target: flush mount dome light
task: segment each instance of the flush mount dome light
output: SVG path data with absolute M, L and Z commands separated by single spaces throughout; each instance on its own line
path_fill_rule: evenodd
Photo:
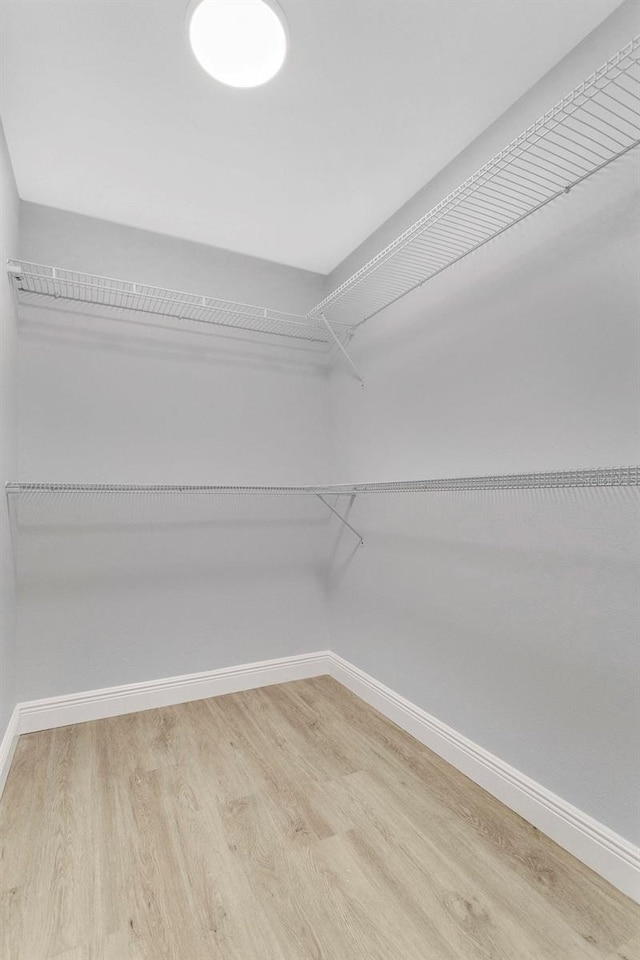
M 204 70 L 221 83 L 238 88 L 249 88 L 264 84 L 275 76 L 285 60 L 287 49 L 287 36 L 284 18 L 274 0 L 196 0 L 190 4 L 188 12 L 188 36 L 194 55 Z

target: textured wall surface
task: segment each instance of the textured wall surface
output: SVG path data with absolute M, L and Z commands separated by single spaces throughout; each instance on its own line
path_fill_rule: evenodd
M 630 839 L 638 840 L 638 655 L 640 531 L 637 490 L 604 489 L 359 497 L 350 515 L 366 544 L 352 555 L 347 534 L 335 563 L 332 597 L 337 652 L 467 736 Z M 640 313 L 638 157 L 632 153 L 361 327 L 352 344 L 352 353 L 367 383 L 364 389 L 337 370 L 332 395 L 337 480 L 368 481 L 475 475 L 631 464 L 639 462 L 638 317 Z M 557 94 L 564 92 L 563 78 L 597 65 L 631 33 L 627 4 L 558 68 Z M 493 129 L 456 161 L 461 180 L 498 148 Z M 542 102 L 531 114 L 510 112 L 503 122 L 515 134 L 540 112 Z M 446 192 L 437 182 L 422 193 L 426 210 Z M 550 103 L 553 76 L 541 82 Z
M 62 511 L 20 510 L 19 697 L 25 699 L 208 669 L 326 647 L 323 571 L 327 554 L 328 511 L 316 500 L 218 499 L 210 500 L 108 504 L 73 502 Z M 22 310 L 20 345 L 20 479 L 142 483 L 291 484 L 319 482 L 328 478 L 328 380 L 324 355 L 300 341 L 277 342 L 200 325 L 100 317 L 98 312 L 68 312 L 45 305 Z M 320 296 L 321 277 L 187 243 L 23 203 L 23 258 L 295 310 L 305 310 Z
M 175 289 L 261 305 L 286 311 L 305 313 L 321 299 L 326 279 L 322 275 L 200 244 L 28 202 L 21 201 L 20 256 L 37 262 Z
M 2 128 L 0 124 L 0 266 L 0 379 L 0 483 L 3 487 L 5 482 L 17 474 L 17 418 L 15 396 L 17 361 L 16 319 L 13 299 L 4 267 L 6 259 L 16 254 L 18 243 L 18 198 L 10 160 Z M 8 515 L 4 503 L 0 501 L 0 737 L 15 703 L 15 575 Z

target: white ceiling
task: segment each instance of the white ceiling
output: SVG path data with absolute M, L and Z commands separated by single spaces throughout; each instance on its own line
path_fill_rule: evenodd
M 621 0 L 280 0 L 290 26 L 291 48 L 286 66 L 271 84 L 250 91 L 219 86 L 196 65 L 185 39 L 186 0 L 1 0 L 2 64 L 0 107 L 20 193 L 24 199 L 202 242 L 326 274 L 618 6 Z

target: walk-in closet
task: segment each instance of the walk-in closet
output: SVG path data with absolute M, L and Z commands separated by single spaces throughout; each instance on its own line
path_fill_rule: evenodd
M 640 960 L 640 1 L 623 0 L 1 0 L 0 25 L 0 960 Z

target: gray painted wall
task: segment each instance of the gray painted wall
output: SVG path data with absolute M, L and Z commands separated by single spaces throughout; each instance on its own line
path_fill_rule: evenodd
M 350 517 L 366 541 L 356 552 L 346 535 L 334 569 L 332 593 L 335 650 L 431 713 L 628 838 L 638 840 L 638 656 L 640 531 L 637 489 L 360 497 Z M 622 465 L 639 462 L 639 234 L 638 157 L 631 154 L 363 326 L 352 341 L 352 353 L 367 382 L 364 389 L 336 368 L 331 396 L 337 480 L 369 481 Z M 631 35 L 627 4 L 556 71 L 558 86 L 548 77 L 525 100 L 539 102 L 531 113 L 524 102 L 477 142 L 421 194 L 422 207 L 405 213 L 410 223 L 575 82 Z M 378 248 L 390 238 L 383 230 L 368 249 Z
M 28 202 L 20 201 L 20 257 L 41 263 L 174 289 L 260 305 L 291 312 L 304 314 L 322 298 L 326 278 L 318 274 L 201 244 Z
M 0 486 L 17 475 L 17 421 L 15 395 L 15 383 L 17 364 L 16 323 L 13 299 L 4 267 L 0 267 Z M 0 734 L 1 738 L 15 702 L 15 586 L 14 567 L 8 516 L 4 503 L 0 503 Z M 3 130 L 0 123 L 0 265 L 4 265 L 6 258 L 14 256 L 18 245 L 18 195 Z
M 124 512 L 103 504 L 99 510 L 77 501 L 61 512 L 21 510 L 18 686 L 20 700 L 225 666 L 326 647 L 323 570 L 327 554 L 328 512 L 316 501 L 234 499 L 158 505 L 124 504 Z M 151 483 L 274 484 L 314 483 L 328 476 L 328 381 L 324 355 L 297 341 L 287 343 L 171 321 L 106 319 L 96 311 L 67 312 L 46 304 L 22 311 L 20 327 L 20 478 Z M 24 203 L 20 254 L 27 259 L 294 310 L 305 310 L 317 300 L 322 277 L 177 240 Z

